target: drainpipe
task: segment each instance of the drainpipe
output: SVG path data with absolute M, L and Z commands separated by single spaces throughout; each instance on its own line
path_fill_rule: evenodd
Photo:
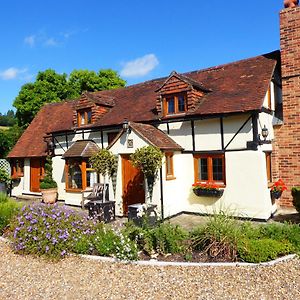
M 162 167 L 160 169 L 160 184 L 161 200 L 161 217 L 163 221 L 164 219 L 164 208 L 163 193 L 163 182 Z

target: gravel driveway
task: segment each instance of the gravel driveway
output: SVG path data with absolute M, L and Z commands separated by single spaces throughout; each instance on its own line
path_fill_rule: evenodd
M 97 299 L 232 299 L 300 299 L 300 260 L 296 259 L 273 266 L 247 267 L 154 267 L 91 261 L 76 257 L 71 257 L 55 263 L 34 257 L 14 255 L 4 242 L 0 240 L 0 299 Z

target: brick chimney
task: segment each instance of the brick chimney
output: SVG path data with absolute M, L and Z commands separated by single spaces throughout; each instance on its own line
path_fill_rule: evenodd
M 300 8 L 298 5 L 299 0 L 284 0 L 285 9 L 280 12 L 280 31 L 282 84 L 283 110 L 283 125 L 275 130 L 275 136 L 274 153 L 277 160 L 275 164 L 276 170 L 274 170 L 277 176 L 282 179 L 288 185 L 288 191 L 284 192 L 279 203 L 283 206 L 292 206 L 291 186 L 300 186 Z

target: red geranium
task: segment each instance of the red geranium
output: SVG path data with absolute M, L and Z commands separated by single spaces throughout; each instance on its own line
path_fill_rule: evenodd
M 219 186 L 213 182 L 208 181 L 208 182 L 203 183 L 201 182 L 197 182 L 192 185 L 193 187 L 193 189 L 197 189 L 212 190 L 218 190 L 219 188 Z
M 274 184 L 273 184 L 271 188 L 271 192 L 282 192 L 286 190 L 287 190 L 287 186 L 285 184 L 282 179 L 277 180 Z

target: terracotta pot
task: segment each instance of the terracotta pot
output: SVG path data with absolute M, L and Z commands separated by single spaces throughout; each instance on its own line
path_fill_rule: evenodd
M 298 6 L 299 2 L 299 0 L 284 0 L 284 7 L 287 8 L 292 8 Z
M 41 190 L 42 195 L 42 199 L 44 203 L 50 204 L 54 204 L 56 202 L 57 196 L 57 188 L 53 188 L 51 189 L 45 189 Z

